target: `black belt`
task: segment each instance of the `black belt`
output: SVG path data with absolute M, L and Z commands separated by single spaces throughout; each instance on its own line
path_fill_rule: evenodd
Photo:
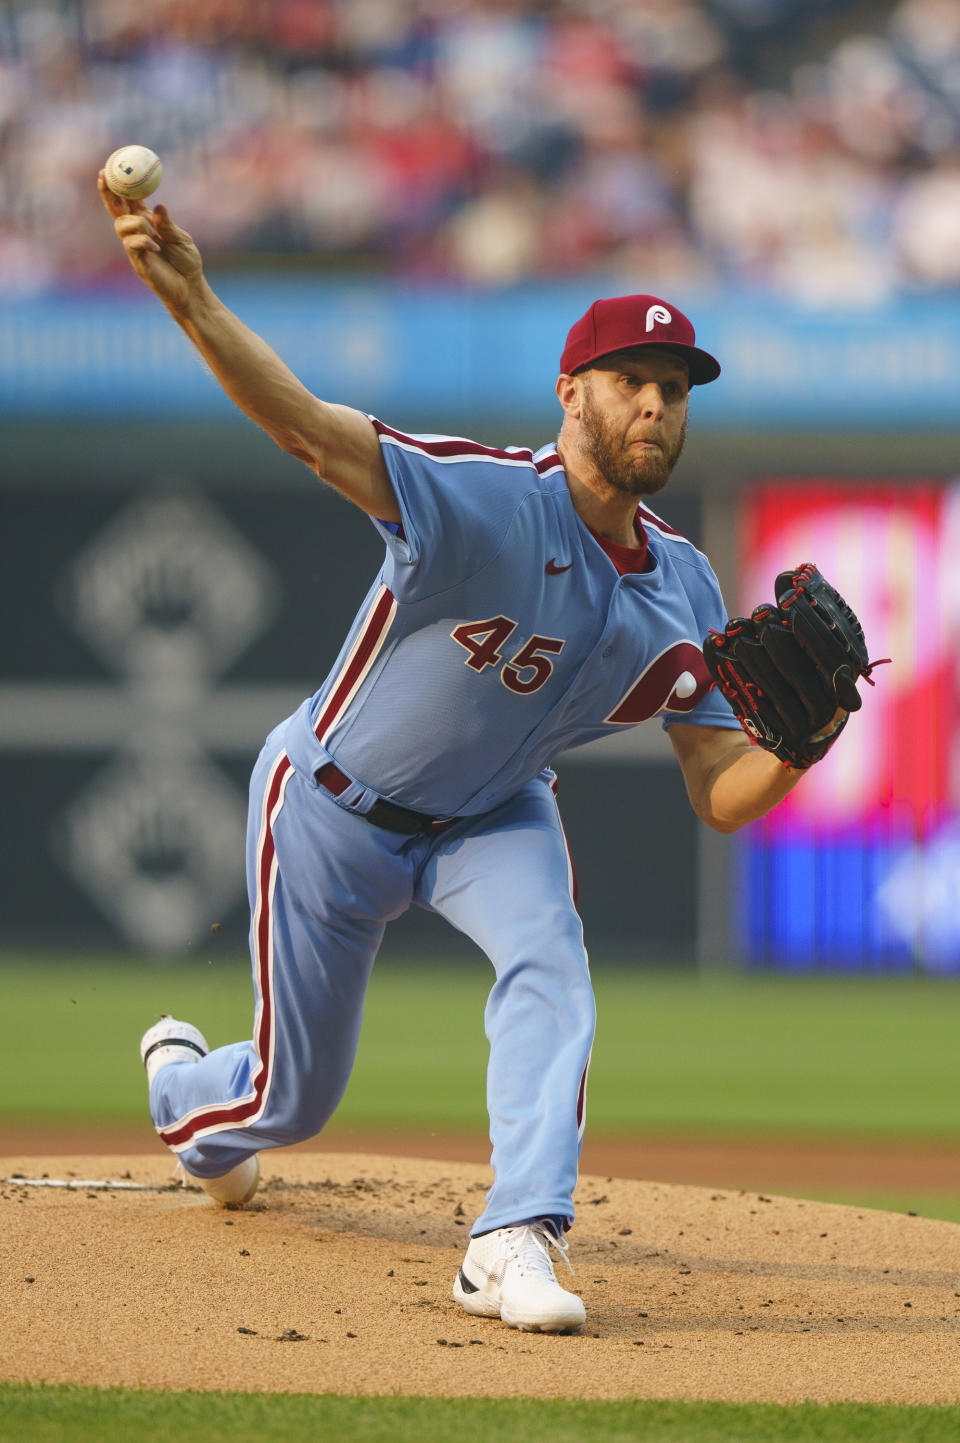
M 378 799 L 367 813 L 354 813 L 371 824 L 393 832 L 409 835 L 424 833 L 433 834 L 441 833 L 456 824 L 461 818 L 437 818 Z M 332 763 L 327 763 L 314 774 L 317 783 L 337 798 L 353 783 Z

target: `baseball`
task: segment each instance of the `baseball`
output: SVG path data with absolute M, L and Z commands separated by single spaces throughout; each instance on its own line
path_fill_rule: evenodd
M 127 145 L 116 150 L 108 157 L 104 168 L 107 185 L 114 194 L 125 199 L 142 199 L 152 194 L 158 187 L 162 178 L 163 168 L 160 159 L 152 150 L 140 145 Z

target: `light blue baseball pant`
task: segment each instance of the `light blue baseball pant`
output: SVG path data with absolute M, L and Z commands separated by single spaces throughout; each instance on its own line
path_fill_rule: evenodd
M 540 1215 L 571 1219 L 582 1135 L 586 1077 L 594 1030 L 595 1009 L 566 843 L 549 779 L 537 778 L 492 812 L 457 824 L 442 835 L 404 836 L 375 826 L 342 807 L 308 775 L 296 771 L 285 752 L 268 742 L 251 778 L 247 855 L 255 1009 L 253 1039 L 216 1049 L 198 1063 L 171 1064 L 157 1072 L 150 1091 L 151 1112 L 159 1134 L 196 1176 L 218 1176 L 255 1151 L 305 1140 L 320 1132 L 343 1097 L 354 1060 L 368 979 L 387 923 L 414 903 L 436 911 L 480 945 L 497 974 L 484 1014 L 490 1048 L 487 1089 L 494 1181 L 474 1234 Z

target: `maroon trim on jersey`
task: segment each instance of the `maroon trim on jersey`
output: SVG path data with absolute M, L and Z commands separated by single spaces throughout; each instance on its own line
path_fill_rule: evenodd
M 462 438 L 451 438 L 440 441 L 428 441 L 401 432 L 373 418 L 373 424 L 378 434 L 386 435 L 411 446 L 427 455 L 442 458 L 475 456 L 510 461 L 533 462 L 533 452 L 525 447 L 511 451 L 489 447 Z M 561 464 L 558 455 L 554 451 L 534 464 L 539 473 Z
M 286 754 L 282 753 L 272 775 L 265 800 L 263 829 L 257 857 L 257 892 L 256 925 L 254 933 L 255 974 L 260 1000 L 260 1009 L 253 1041 L 258 1061 L 251 1074 L 252 1092 L 236 1103 L 217 1105 L 196 1111 L 187 1118 L 159 1131 L 159 1136 L 164 1143 L 175 1148 L 190 1143 L 200 1132 L 242 1125 L 260 1113 L 269 1080 L 267 1060 L 271 1057 L 271 1038 L 274 1022 L 274 1011 L 271 987 L 271 946 L 273 883 L 275 844 L 273 833 L 274 812 L 281 797 L 286 777 L 292 770 L 292 764 Z
M 363 671 L 376 647 L 380 644 L 395 602 L 394 594 L 388 588 L 383 587 L 373 607 L 352 654 L 314 727 L 315 736 L 322 742 L 325 733 L 337 718 L 340 711 Z
M 641 505 L 638 505 L 637 512 L 641 525 L 646 524 L 652 525 L 656 529 L 683 540 L 688 541 L 681 533 L 658 516 Z
M 563 466 L 557 451 L 552 451 L 535 463 L 535 468 L 539 474 L 542 474 L 558 465 Z
M 617 543 L 601 535 L 588 526 L 588 530 L 612 562 L 620 575 L 646 572 L 654 568 L 655 563 L 648 553 L 648 539 L 638 512 L 634 520 L 634 526 L 641 543 L 638 547 L 631 547 Z

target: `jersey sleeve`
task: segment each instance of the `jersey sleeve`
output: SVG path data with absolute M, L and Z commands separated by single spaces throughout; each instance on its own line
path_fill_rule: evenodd
M 697 640 L 701 643 L 711 630 L 723 630 L 728 618 L 717 578 L 705 558 L 699 555 L 697 567 L 689 567 L 692 574 L 687 589 L 697 628 Z M 668 712 L 663 715 L 661 723 L 665 730 L 676 723 L 741 730 L 740 724 L 725 696 L 712 684 L 695 706 L 687 712 Z
M 726 698 L 713 686 L 691 711 L 684 713 L 666 713 L 661 720 L 664 730 L 676 724 L 691 724 L 708 727 L 719 727 L 735 730 L 741 730 L 740 724 Z
M 371 416 L 401 513 L 400 525 L 373 520 L 387 547 L 390 587 L 421 597 L 457 584 L 485 566 L 497 552 L 525 495 L 537 486 L 530 452 L 517 449 L 497 451 L 462 438 L 400 433 Z

